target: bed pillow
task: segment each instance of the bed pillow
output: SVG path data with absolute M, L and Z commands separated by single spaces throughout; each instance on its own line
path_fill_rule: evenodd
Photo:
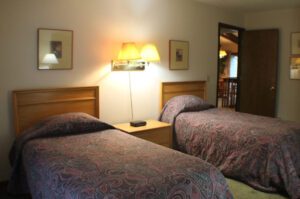
M 191 95 L 180 95 L 182 96 L 177 96 L 170 99 L 165 105 L 160 116 L 159 120 L 165 122 L 172 123 L 172 125 L 174 121 L 177 116 L 178 115 L 183 112 L 189 112 L 200 111 L 208 109 L 214 107 L 214 106 L 206 102 L 206 101 L 199 97 Z
M 107 124 L 92 116 L 85 113 L 79 112 L 73 112 L 71 113 L 61 114 L 48 117 L 42 120 L 30 128 L 24 131 L 21 136 L 16 139 L 12 148 L 10 156 L 11 164 L 15 158 L 14 151 L 19 150 L 23 147 L 25 143 L 32 139 L 39 138 L 51 137 L 64 136 L 85 133 L 95 132 L 108 129 L 114 129 L 111 125 Z
M 110 125 L 100 121 L 99 119 L 92 116 L 88 114 L 80 112 L 72 112 L 68 113 L 51 116 L 44 119 L 39 122 L 32 127 L 25 131 L 22 135 L 34 134 L 39 137 L 47 137 L 62 136 L 70 134 L 85 133 L 96 131 L 98 131 L 109 128 L 114 128 Z

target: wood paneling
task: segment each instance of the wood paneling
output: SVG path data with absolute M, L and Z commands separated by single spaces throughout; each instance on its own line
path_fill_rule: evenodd
M 194 95 L 206 100 L 206 82 L 204 81 L 191 81 L 189 82 L 163 82 L 161 86 L 161 108 L 163 108 L 163 107 L 167 101 L 173 97 L 181 95 Z
M 23 90 L 13 91 L 14 107 L 14 124 L 17 137 L 26 129 L 33 125 L 39 121 L 45 118 L 53 115 L 71 112 L 83 112 L 99 118 L 99 87 L 83 87 L 67 88 L 45 89 L 27 90 Z
M 172 148 L 172 132 L 170 127 L 161 127 L 163 128 L 148 130 L 140 132 L 134 133 L 134 136 L 147 140 L 151 142 L 153 142 L 161 145 L 166 146 L 170 148 Z

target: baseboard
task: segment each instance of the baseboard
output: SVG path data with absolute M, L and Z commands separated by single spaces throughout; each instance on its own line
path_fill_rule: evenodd
M 8 183 L 8 181 L 4 181 L 0 182 L 0 193 L 6 192 Z

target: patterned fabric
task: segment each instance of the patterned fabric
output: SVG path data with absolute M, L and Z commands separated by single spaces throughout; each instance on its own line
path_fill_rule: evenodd
M 107 130 L 96 133 L 52 138 L 35 139 L 28 142 L 25 146 L 23 152 L 24 166 L 33 199 L 57 199 L 68 198 L 72 199 L 113 198 L 121 199 L 134 198 L 210 198 L 220 199 L 232 198 L 224 177 L 216 168 L 198 158 L 186 155 L 181 153 L 132 136 L 117 130 Z
M 168 101 L 165 105 L 159 118 L 159 120 L 169 123 L 173 123 L 175 119 L 176 116 L 182 112 L 195 111 L 199 111 L 207 109 L 214 107 L 213 105 L 209 104 L 202 99 L 196 96 L 190 95 L 180 95 L 182 96 L 178 96 L 174 97 Z
M 239 180 L 259 190 L 269 192 L 287 192 L 292 199 L 300 199 L 300 124 L 267 117 L 257 116 L 249 114 L 233 112 L 215 108 L 203 111 L 182 113 L 176 116 L 176 121 L 174 125 L 177 144 L 180 150 L 192 155 L 200 158 L 218 167 L 225 176 Z
M 56 115 L 47 118 L 38 123 L 31 128 L 25 131 L 14 143 L 11 149 L 9 157 L 12 168 L 12 173 L 11 178 L 9 182 L 8 189 L 9 192 L 17 194 L 18 193 L 28 193 L 28 188 L 26 178 L 22 164 L 22 151 L 26 143 L 30 140 L 38 138 L 47 137 L 51 137 L 71 135 L 91 132 L 109 129 L 114 129 L 114 127 L 100 121 L 96 118 L 89 115 L 85 113 L 68 113 L 66 114 Z

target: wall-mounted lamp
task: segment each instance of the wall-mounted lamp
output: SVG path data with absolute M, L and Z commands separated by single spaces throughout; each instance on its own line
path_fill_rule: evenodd
M 131 42 L 127 43 L 123 43 L 122 46 L 121 50 L 118 55 L 118 60 L 136 60 L 141 59 L 141 56 L 137 48 L 135 43 L 134 42 Z
M 144 70 L 145 68 L 146 63 L 160 61 L 160 58 L 156 47 L 152 44 L 147 44 L 143 46 L 141 51 L 140 53 L 134 42 L 127 42 L 129 43 L 124 43 L 123 42 L 121 51 L 119 52 L 118 59 L 112 61 L 112 71 L 127 71 L 140 70 Z
M 142 59 L 149 63 L 150 62 L 158 62 L 160 61 L 160 57 L 156 47 L 154 44 L 148 44 L 144 45 L 141 51 L 141 55 Z
M 128 71 L 128 79 L 129 91 L 131 114 L 131 122 L 134 118 L 133 109 L 132 95 L 131 80 L 131 76 L 130 71 L 139 70 L 144 70 L 145 68 L 146 63 L 160 61 L 160 57 L 158 52 L 156 46 L 152 44 L 147 44 L 143 46 L 141 51 L 139 51 L 134 42 L 130 42 L 128 43 L 124 43 L 122 44 L 122 48 L 118 55 L 118 59 L 112 61 L 112 71 Z

